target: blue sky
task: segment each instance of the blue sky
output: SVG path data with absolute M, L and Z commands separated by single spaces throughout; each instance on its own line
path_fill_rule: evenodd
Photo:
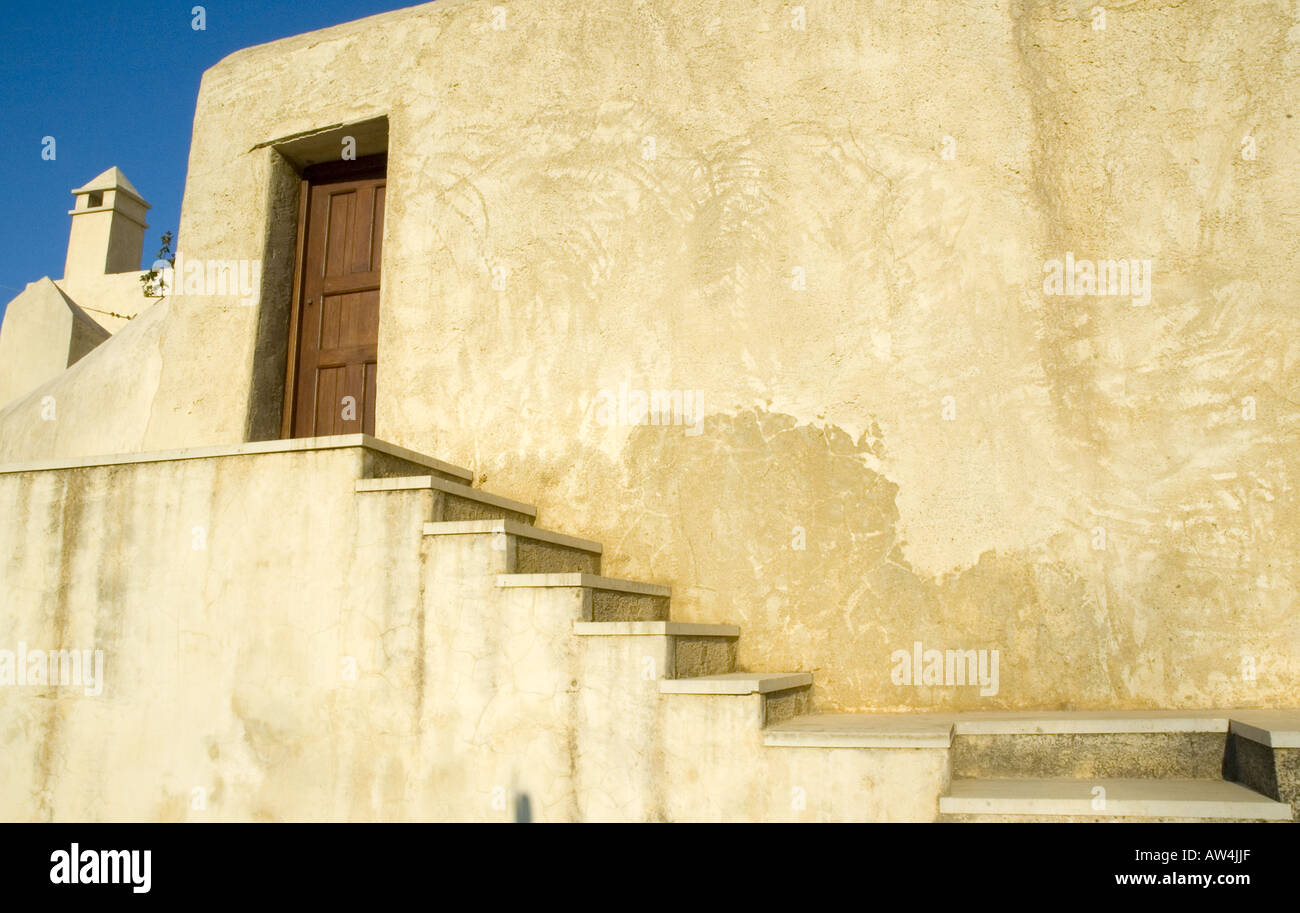
M 175 2 L 171 0 L 44 0 L 33 3 L 8 3 L 0 20 L 3 53 L 0 57 L 0 161 L 3 165 L 7 217 L 0 222 L 0 309 L 28 283 L 43 276 L 62 277 L 73 198 L 69 191 L 116 164 L 152 206 L 143 260 L 152 263 L 162 231 L 178 228 L 195 100 L 202 72 L 233 50 L 415 4 L 410 0 L 225 0 Z M 197 4 L 205 7 L 206 30 L 194 31 L 191 11 Z M 43 137 L 55 137 L 55 159 L 42 160 Z

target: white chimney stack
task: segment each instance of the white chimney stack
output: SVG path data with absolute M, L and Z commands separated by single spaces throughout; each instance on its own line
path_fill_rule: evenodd
M 117 167 L 112 167 L 83 186 L 72 191 L 76 198 L 75 208 L 69 211 L 72 221 L 64 273 L 64 279 L 80 279 L 116 273 L 139 271 L 145 231 L 148 227 L 145 221 L 147 211 L 151 208 Z

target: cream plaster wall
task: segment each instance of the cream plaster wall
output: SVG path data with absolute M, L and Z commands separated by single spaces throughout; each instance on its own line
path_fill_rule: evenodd
M 474 2 L 429 4 L 238 52 L 206 72 L 198 101 L 180 233 L 186 257 L 284 259 L 283 245 L 267 242 L 286 211 L 276 141 L 307 131 L 387 115 L 390 163 L 380 335 L 379 436 L 477 469 L 497 491 L 539 504 L 551 526 L 607 542 L 606 572 L 673 583 L 676 618 L 742 624 L 742 664 L 816 671 L 822 705 L 847 709 L 1288 706 L 1300 705 L 1297 323 L 1300 18 L 1287 2 L 1125 3 L 1094 31 L 1086 3 L 835 2 L 807 5 L 807 29 L 794 30 L 786 4 Z M 47 389 L 62 400 L 90 399 L 89 378 L 114 376 L 119 411 L 77 406 L 76 423 L 54 431 L 33 422 L 30 400 L 0 413 L 3 459 L 238 442 L 254 427 L 259 314 L 284 309 L 279 290 L 251 309 L 232 299 L 178 298 L 140 332 L 120 334 Z M 892 651 L 924 645 L 1001 651 L 1001 691 L 898 687 L 890 681 Z M 1065 254 L 1152 260 L 1153 300 L 1045 297 L 1043 264 Z M 601 426 L 598 395 L 620 387 L 702 391 L 702 429 Z
M 31 283 L 6 306 L 0 326 L 0 408 L 9 405 L 59 376 L 159 299 L 145 296 L 140 280 L 141 272 L 51 280 L 48 276 Z M 116 388 L 138 387 L 139 378 L 119 360 L 134 360 L 139 353 L 120 349 L 107 358 Z M 104 436 L 109 416 L 131 424 L 131 420 L 112 410 L 92 417 L 89 425 L 77 425 L 75 440 L 83 445 Z M 11 444 L 14 453 L 44 453 L 35 446 L 40 437 L 29 428 L 13 428 Z M 96 393 L 77 389 L 77 397 Z M 60 384 L 65 389 L 77 383 L 65 381 Z
M 55 281 L 56 285 L 92 316 L 97 323 L 110 333 L 115 333 L 125 326 L 139 313 L 156 303 L 158 299 L 146 296 L 140 280 L 145 271 L 137 270 L 133 272 L 85 276 L 78 278 L 66 277 Z
M 6 404 L 60 374 L 108 337 L 109 333 L 47 277 L 31 283 L 7 305 L 0 331 L 0 405 Z

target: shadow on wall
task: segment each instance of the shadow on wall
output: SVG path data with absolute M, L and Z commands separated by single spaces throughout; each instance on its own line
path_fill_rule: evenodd
M 531 801 L 527 793 L 519 793 L 516 799 L 515 806 L 515 823 L 532 823 Z
M 607 543 L 605 574 L 675 582 L 673 613 L 677 620 L 738 623 L 742 628 L 738 660 L 743 669 L 802 669 L 817 674 L 817 701 L 825 710 L 992 709 L 1180 706 L 1249 705 L 1278 700 L 1287 694 L 1287 648 L 1265 639 L 1300 634 L 1286 599 L 1259 600 L 1247 569 L 1200 567 L 1187 559 L 1168 530 L 1148 530 L 1142 540 L 1120 527 L 1105 551 L 1092 550 L 1088 525 L 1061 513 L 1058 532 L 1022 549 L 985 550 L 973 564 L 939 575 L 920 571 L 907 560 L 898 504 L 899 486 L 885 476 L 883 436 L 874 424 L 856 440 L 841 427 L 801 424 L 791 415 L 758 409 L 706 417 L 701 434 L 687 437 L 679 427 L 633 427 L 618 463 L 583 456 L 581 478 L 569 481 L 571 504 L 584 504 L 577 522 Z M 998 662 L 998 682 L 981 685 L 898 679 L 898 651 L 913 655 L 919 643 L 922 651 L 975 651 Z M 1275 672 L 1267 679 L 1243 681 L 1238 664 L 1244 651 Z M 1078 491 L 1077 514 L 1087 518 L 1088 492 Z M 1007 488 L 1022 484 L 1008 473 Z M 565 475 L 553 463 L 551 479 Z

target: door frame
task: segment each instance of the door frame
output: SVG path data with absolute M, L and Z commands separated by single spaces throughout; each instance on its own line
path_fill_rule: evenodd
M 297 373 L 300 343 L 303 282 L 306 265 L 306 236 L 308 225 L 308 212 L 311 185 L 351 179 L 362 179 L 387 174 L 387 152 L 363 157 L 352 161 L 334 161 L 310 166 L 302 170 L 299 191 L 297 234 L 288 331 L 286 369 L 281 427 L 281 439 L 287 440 L 292 438 L 297 400 Z M 380 298 L 381 306 L 383 285 L 381 277 Z M 382 278 L 383 267 L 381 262 L 380 269 Z

